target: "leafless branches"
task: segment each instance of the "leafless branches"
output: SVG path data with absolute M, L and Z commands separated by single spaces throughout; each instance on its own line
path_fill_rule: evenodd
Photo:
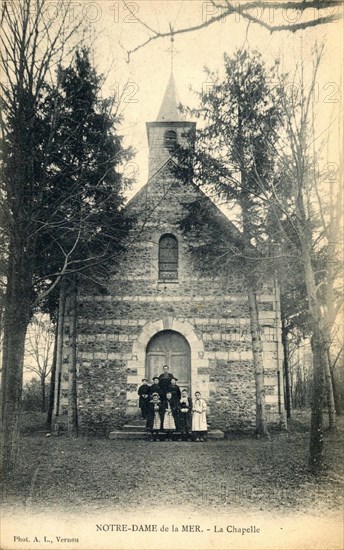
M 48 80 L 52 69 L 65 57 L 67 45 L 70 38 L 82 24 L 81 20 L 69 22 L 70 7 L 71 1 L 59 0 L 54 5 L 54 14 L 49 13 L 49 4 L 44 0 L 26 0 L 22 2 L 10 2 L 6 0 L 2 4 L 1 13 L 0 58 L 3 69 L 3 80 L 0 85 L 3 93 L 3 101 L 8 110 L 15 108 L 19 91 L 25 88 L 37 99 L 44 83 Z
M 126 8 L 131 14 L 150 34 L 148 38 L 131 50 L 127 51 L 127 60 L 129 62 L 132 55 L 152 42 L 167 37 L 171 37 L 201 30 L 223 20 L 227 17 L 239 17 L 246 21 L 260 26 L 271 33 L 284 31 L 295 32 L 299 30 L 335 22 L 341 18 L 342 0 L 320 0 L 276 2 L 263 1 L 249 2 L 233 2 L 228 0 L 203 2 L 203 7 L 207 5 L 213 8 L 213 12 L 203 13 L 202 22 L 192 26 L 178 28 L 174 29 L 169 23 L 169 29 L 163 32 L 158 31 L 142 19 L 137 16 L 130 3 L 123 0 Z M 304 13 L 310 13 L 311 15 L 306 21 L 298 22 L 288 21 L 284 24 L 272 24 L 263 19 L 264 10 L 289 11 Z M 328 9 L 332 9 L 334 13 L 325 13 Z M 256 14 L 260 12 L 261 16 Z
M 26 343 L 26 356 L 28 360 L 25 366 L 26 370 L 35 373 L 39 378 L 44 377 L 44 379 L 48 376 L 51 370 L 52 355 L 55 335 L 49 322 L 45 319 L 43 313 L 35 317 L 29 328 Z

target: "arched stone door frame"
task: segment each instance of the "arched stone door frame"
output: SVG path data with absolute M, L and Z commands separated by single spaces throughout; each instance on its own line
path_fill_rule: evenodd
M 208 361 L 205 357 L 204 345 L 202 340 L 197 336 L 191 323 L 173 318 L 169 318 L 163 320 L 149 321 L 143 326 L 137 340 L 133 343 L 132 356 L 127 365 L 129 372 L 127 378 L 128 389 L 127 394 L 128 408 L 137 407 L 137 389 L 133 390 L 132 385 L 138 386 L 145 375 L 146 361 L 146 349 L 149 342 L 153 336 L 164 330 L 172 330 L 180 333 L 189 342 L 191 353 L 191 384 L 193 393 L 200 390 L 205 399 L 209 399 L 209 376 L 207 373 Z
M 187 340 L 181 333 L 174 330 L 164 330 L 155 334 L 148 343 L 146 349 L 146 367 L 145 371 L 149 381 L 153 381 L 153 376 L 161 374 L 164 364 L 168 365 L 171 373 L 177 377 L 179 388 L 187 388 L 192 392 L 191 381 L 191 351 L 190 346 Z

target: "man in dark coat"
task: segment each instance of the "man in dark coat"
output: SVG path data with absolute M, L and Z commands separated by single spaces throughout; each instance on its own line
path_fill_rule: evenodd
M 159 397 L 163 396 L 162 395 L 162 391 L 161 388 L 159 384 L 159 377 L 155 376 L 153 378 L 153 384 L 150 386 L 149 391 L 149 395 L 151 400 L 153 393 L 158 393 Z
M 148 385 L 148 381 L 147 377 L 142 379 L 142 384 L 139 388 L 138 390 L 139 400 L 139 407 L 141 410 L 142 417 L 143 419 L 147 419 L 147 417 L 149 402 L 150 386 Z
M 162 395 L 165 397 L 171 383 L 171 379 L 174 378 L 173 374 L 169 372 L 169 368 L 168 365 L 164 365 L 163 368 L 163 373 L 159 375 L 159 385 L 162 391 Z
M 172 397 L 178 401 L 178 403 L 181 397 L 181 392 L 179 387 L 177 384 L 178 379 L 174 378 L 172 378 L 170 382 L 170 386 L 168 387 L 168 391 L 172 393 Z

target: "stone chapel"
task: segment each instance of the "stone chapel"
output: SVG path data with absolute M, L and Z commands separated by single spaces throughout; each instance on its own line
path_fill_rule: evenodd
M 181 232 L 180 223 L 188 203 L 199 197 L 208 204 L 209 218 L 205 226 L 212 225 L 234 237 L 238 230 L 216 205 L 193 184 L 181 185 L 173 174 L 171 154 L 176 143 L 183 143 L 185 131 L 194 129 L 195 123 L 185 120 L 181 114 L 174 79 L 171 74 L 157 119 L 146 124 L 149 148 L 149 181 L 127 204 L 128 213 L 135 215 L 135 223 L 130 230 L 128 247 L 108 284 L 106 293 L 78 291 L 77 326 L 77 391 L 79 426 L 82 431 L 91 431 L 98 425 L 106 425 L 109 431 L 119 429 L 139 415 L 137 390 L 144 375 L 151 382 L 153 376 L 162 372 L 162 365 L 168 364 L 180 387 L 187 387 L 192 395 L 199 390 L 208 404 L 208 422 L 211 429 L 227 432 L 249 432 L 255 430 L 255 383 L 247 297 L 243 277 L 237 272 L 224 283 L 223 278 L 209 275 L 196 267 L 191 254 L 192 236 Z M 265 399 L 269 426 L 282 426 L 284 417 L 283 360 L 279 297 L 275 282 L 267 281 L 259 296 L 259 312 L 263 345 Z M 68 337 L 66 333 L 58 415 L 66 419 L 68 415 Z

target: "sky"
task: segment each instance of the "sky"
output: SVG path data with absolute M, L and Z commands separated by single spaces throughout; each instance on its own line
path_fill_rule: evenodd
M 97 70 L 107 76 L 103 89 L 103 95 L 107 96 L 115 91 L 123 96 L 121 108 L 123 119 L 120 131 L 125 137 L 125 144 L 133 146 L 137 155 L 125 168 L 127 175 L 135 171 L 137 181 L 129 195 L 133 194 L 147 181 L 148 153 L 145 123 L 156 119 L 171 70 L 170 38 L 159 39 L 151 42 L 131 55 L 129 64 L 127 52 L 142 43 L 152 34 L 136 17 L 157 32 L 168 32 L 170 24 L 175 29 L 199 24 L 211 16 L 216 10 L 210 2 L 199 0 L 137 0 L 127 3 L 130 7 L 132 14 L 122 0 L 101 0 L 75 2 L 75 15 L 82 15 L 86 27 L 85 40 L 93 40 L 94 60 Z M 230 54 L 243 45 L 260 51 L 268 64 L 273 64 L 276 58 L 280 59 L 282 71 L 293 72 L 298 62 L 303 58 L 309 73 L 312 65 L 311 52 L 316 42 L 325 41 L 325 52 L 321 65 L 314 100 L 319 121 L 318 125 L 319 133 L 326 133 L 329 121 L 339 114 L 342 106 L 340 89 L 342 84 L 343 21 L 337 22 L 294 33 L 286 32 L 269 32 L 257 24 L 249 24 L 240 17 L 231 16 L 202 30 L 175 36 L 174 46 L 176 50 L 173 70 L 181 102 L 185 105 L 197 106 L 197 98 L 190 88 L 199 92 L 206 83 L 204 67 L 222 71 L 224 51 Z M 300 13 L 271 9 L 254 13 L 261 19 L 271 24 L 286 23 L 295 19 L 301 22 Z M 338 161 L 339 140 L 338 121 L 332 124 L 326 160 Z

